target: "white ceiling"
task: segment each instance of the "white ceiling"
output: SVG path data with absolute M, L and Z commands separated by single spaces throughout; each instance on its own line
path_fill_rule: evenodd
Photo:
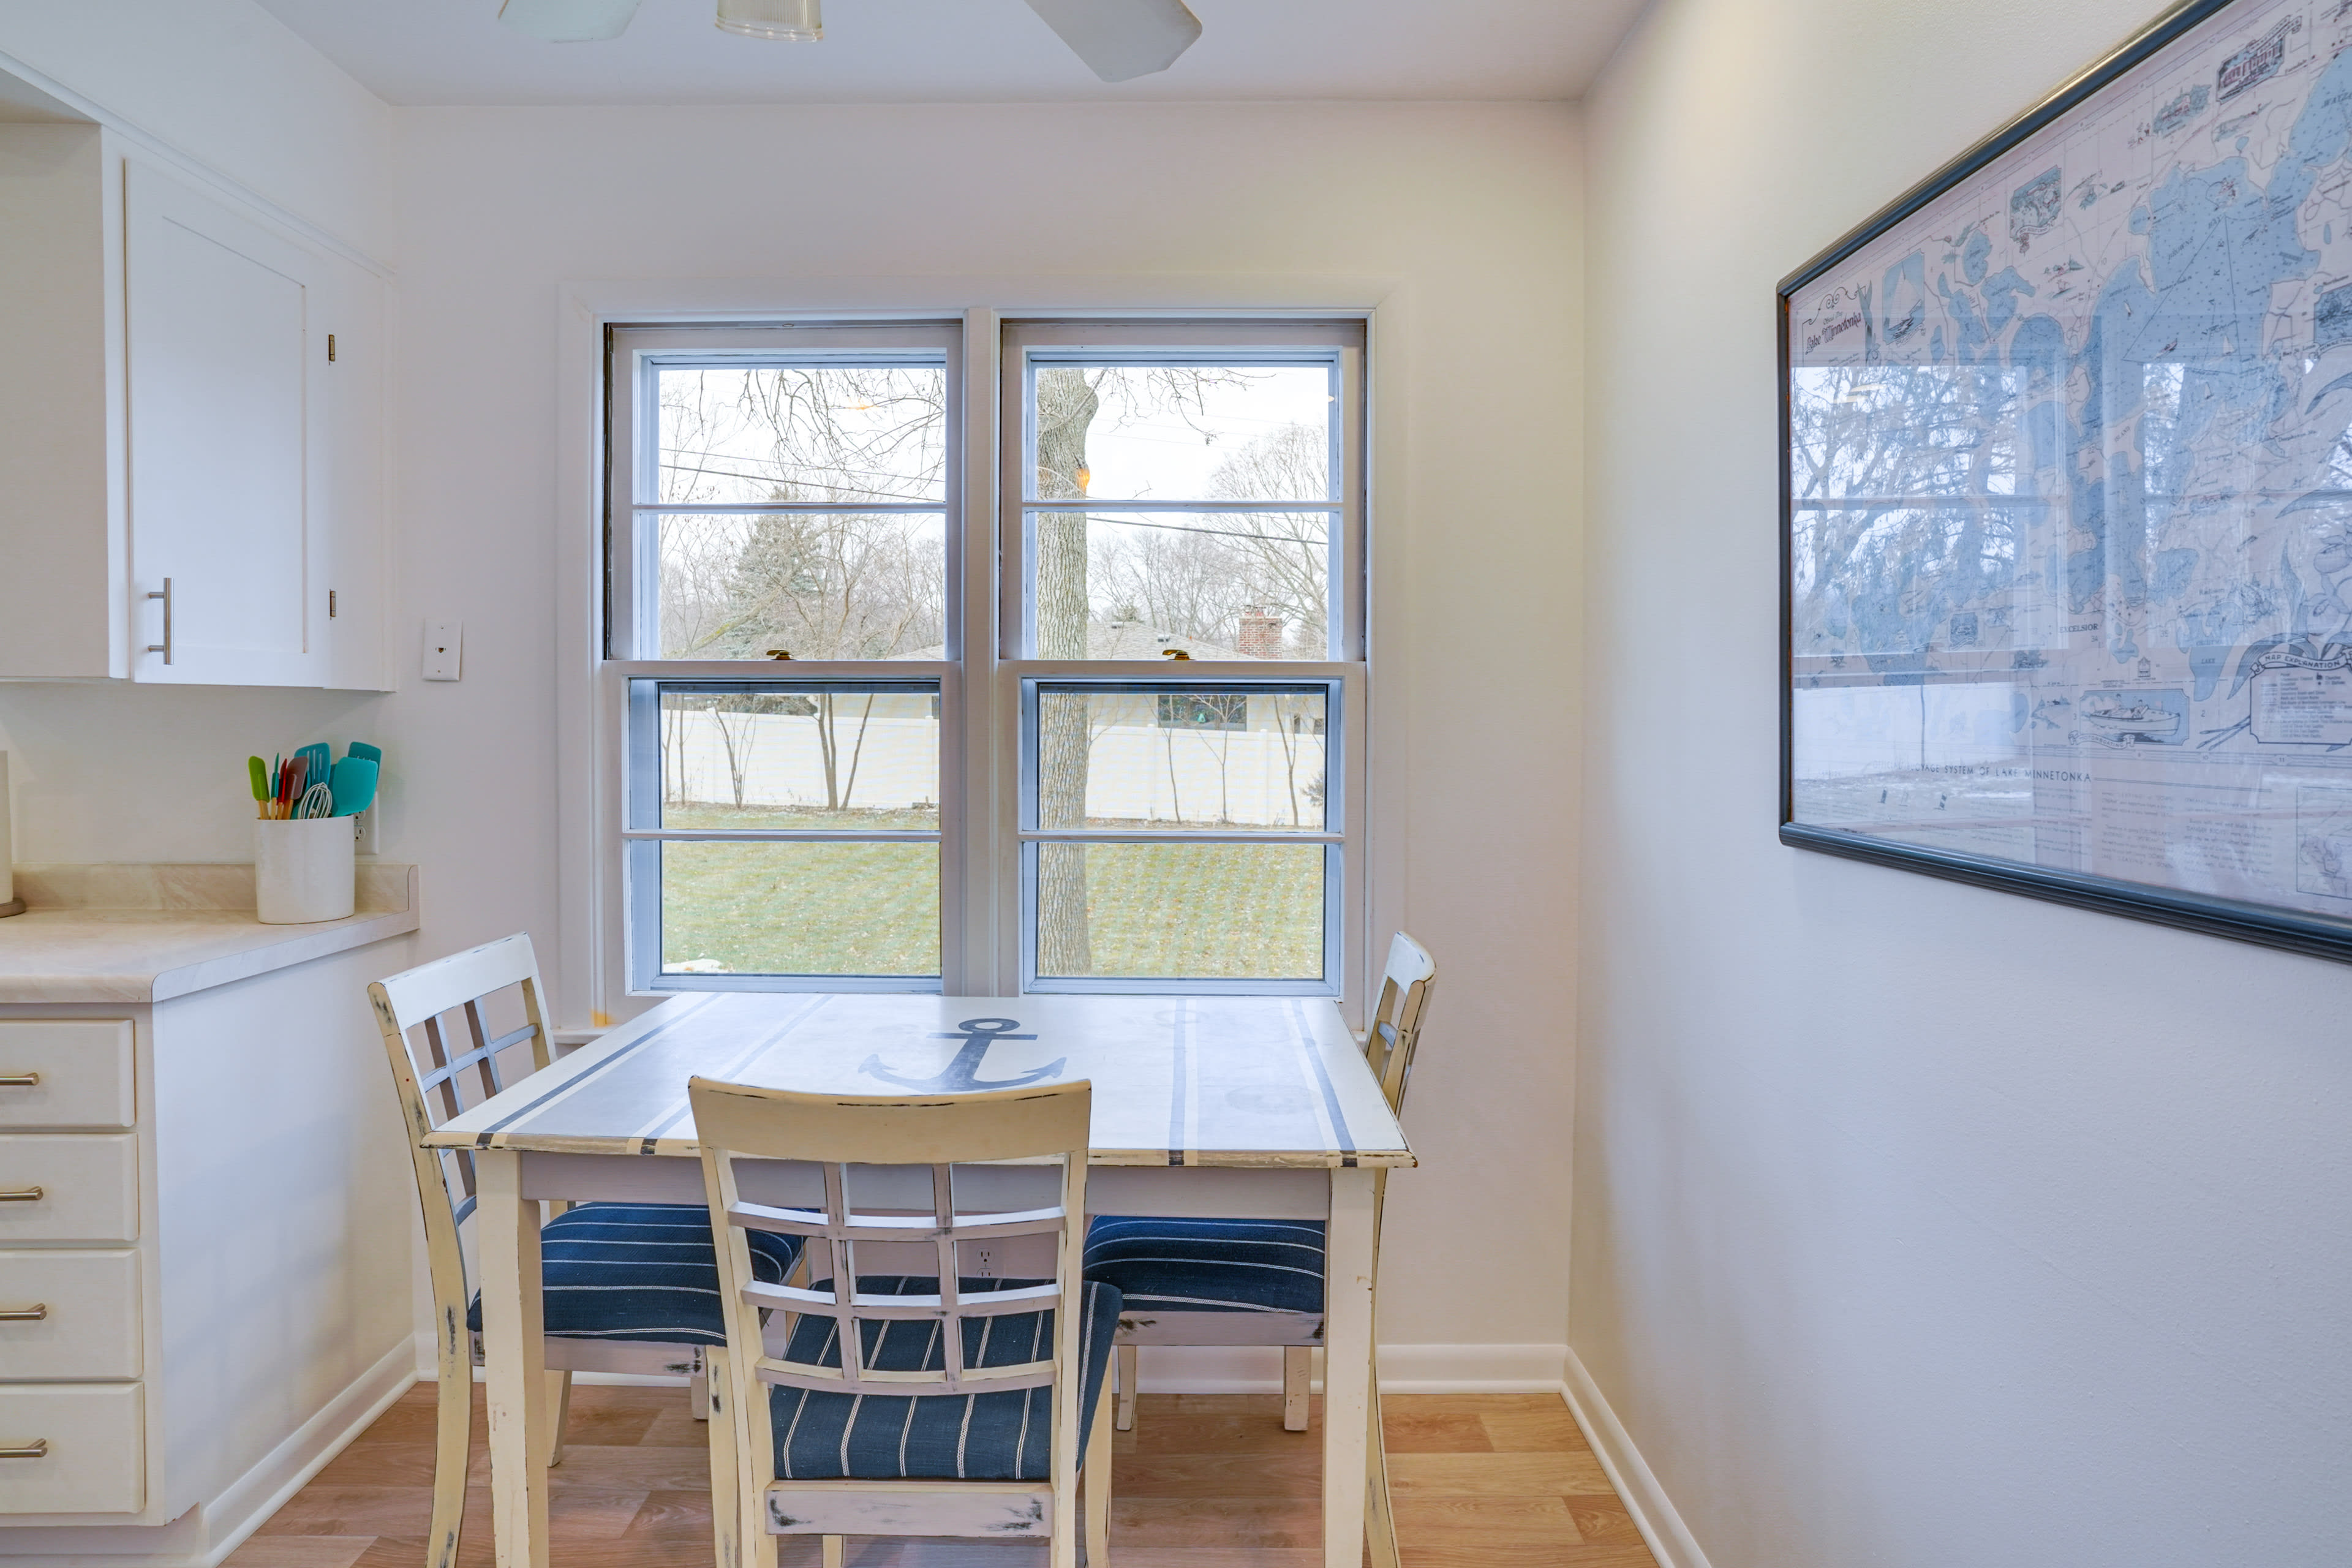
M 612 42 L 550 45 L 495 23 L 499 0 L 258 0 L 263 6 L 379 96 L 394 104 L 704 103 L 1255 100 L 1557 100 L 1579 95 L 1637 13 L 1644 0 L 1190 0 L 1204 35 L 1168 72 L 1111 86 L 1097 80 L 1020 0 L 825 0 L 825 40 L 813 45 L 771 43 L 722 35 L 712 26 L 713 0 L 646 0 L 627 33 Z

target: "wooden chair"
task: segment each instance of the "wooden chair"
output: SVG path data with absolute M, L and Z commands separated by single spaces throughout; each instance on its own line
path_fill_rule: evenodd
M 1093 1220 L 1087 1252 L 1087 1277 L 1119 1287 L 1125 1302 L 1118 1341 L 1117 1427 L 1128 1431 L 1135 1418 L 1137 1347 L 1143 1345 L 1279 1345 L 1284 1349 L 1284 1426 L 1292 1432 L 1307 1430 L 1312 1348 L 1322 1342 L 1325 1226 L 1322 1222 L 1105 1216 Z M 1393 937 L 1381 991 L 1361 1044 L 1391 1110 L 1401 1112 L 1435 973 L 1433 959 L 1417 942 L 1401 931 Z M 1382 1172 L 1374 1213 L 1385 1194 Z
M 443 1122 L 507 1086 L 501 1053 L 528 1049 L 530 1072 L 548 1067 L 551 1055 L 533 950 L 527 935 L 517 934 L 396 974 L 368 986 L 408 1131 L 427 1246 L 437 1363 L 437 1434 L 428 1568 L 452 1568 L 457 1560 L 468 1457 L 472 1370 L 479 1362 L 479 1307 L 468 1284 L 461 1234 L 476 1205 L 474 1162 L 467 1152 L 425 1148 L 421 1140 Z M 726 1342 L 709 1218 L 702 1205 L 593 1203 L 556 1210 L 541 1230 L 549 1388 L 554 1438 L 548 1463 L 561 1462 L 571 1377 L 573 1370 L 684 1374 L 697 1418 L 707 1415 L 704 1353 Z M 761 1270 L 778 1280 L 788 1276 L 800 1245 L 790 1237 L 762 1237 Z M 487 1016 L 501 1010 L 521 1022 L 494 1036 Z
M 917 1099 L 860 1099 L 744 1087 L 695 1078 L 689 1088 L 725 1292 L 728 1344 L 710 1352 L 714 1443 L 730 1447 L 737 1483 L 713 1505 L 721 1568 L 775 1568 L 778 1535 L 820 1535 L 826 1568 L 839 1568 L 847 1535 L 937 1536 L 1045 1541 L 1052 1568 L 1076 1568 L 1078 1488 L 1083 1458 L 1088 1568 L 1108 1563 L 1110 1443 L 1108 1360 L 1120 1302 L 1116 1289 L 1082 1279 L 1083 1222 L 1091 1091 L 1087 1082 Z M 1017 1212 L 960 1210 L 953 1166 L 1041 1157 L 1059 1162 L 1058 1203 Z M 823 1208 L 785 1208 L 746 1201 L 738 1184 L 738 1160 L 820 1162 Z M 847 1191 L 847 1165 L 929 1167 L 928 1213 L 854 1207 Z M 1000 1252 L 1041 1237 L 1056 1258 L 1052 1279 L 968 1278 L 959 1247 L 983 1242 Z M 803 1241 L 815 1283 L 803 1289 L 753 1279 L 748 1240 L 765 1233 Z M 925 1273 L 859 1273 L 860 1247 L 927 1247 Z M 762 1310 L 788 1320 L 784 1333 L 761 1329 Z

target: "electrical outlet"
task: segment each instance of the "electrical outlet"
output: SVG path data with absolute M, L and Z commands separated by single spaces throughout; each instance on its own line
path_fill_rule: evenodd
M 457 681 L 460 679 L 462 647 L 462 621 L 427 618 L 424 625 L 422 675 L 426 681 Z
M 976 1247 L 974 1251 L 974 1262 L 975 1277 L 982 1279 L 992 1279 L 996 1277 L 992 1252 L 985 1247 Z
M 355 853 L 365 858 L 379 854 L 377 840 L 377 812 L 372 805 L 369 808 L 354 815 Z

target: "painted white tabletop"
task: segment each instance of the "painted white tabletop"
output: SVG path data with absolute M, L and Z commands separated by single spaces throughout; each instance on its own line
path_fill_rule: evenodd
M 1318 1168 L 1411 1166 L 1416 1161 L 1336 1006 L 1326 998 L 1033 994 L 1017 997 L 719 992 L 680 996 L 656 1007 L 443 1125 L 427 1143 L 563 1153 L 697 1155 L 686 1082 L 692 1076 L 800 1091 L 862 1096 L 965 1091 L 1087 1078 L 1093 1084 L 1093 1164 Z

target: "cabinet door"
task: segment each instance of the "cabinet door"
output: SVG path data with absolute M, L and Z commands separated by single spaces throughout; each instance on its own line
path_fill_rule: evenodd
M 321 685 L 325 674 L 324 587 L 318 584 L 310 520 L 316 496 L 306 459 L 323 388 L 311 364 L 319 258 L 205 196 L 135 163 L 126 171 L 126 257 L 133 679 L 144 681 L 245 685 Z

